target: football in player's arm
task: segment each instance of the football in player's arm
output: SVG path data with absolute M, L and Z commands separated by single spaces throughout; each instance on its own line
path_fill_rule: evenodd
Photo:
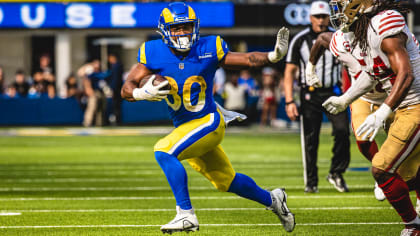
M 154 147 L 155 158 L 165 174 L 175 197 L 177 214 L 173 220 L 161 227 L 161 232 L 170 233 L 178 231 L 196 231 L 200 227 L 190 200 L 187 181 L 187 175 L 181 161 L 185 160 L 197 171 L 209 180 L 218 190 L 231 192 L 248 199 L 261 203 L 277 215 L 286 231 L 291 232 L 295 226 L 294 216 L 287 207 L 286 203 L 287 195 L 283 189 L 275 189 L 271 192 L 261 188 L 249 177 L 243 174 L 235 172 L 220 144 L 225 132 L 226 122 L 237 117 L 242 118 L 241 114 L 225 110 L 214 102 L 212 90 L 215 71 L 220 66 L 227 69 L 237 69 L 258 67 L 277 62 L 283 58 L 288 48 L 289 31 L 285 27 L 279 30 L 274 50 L 268 53 L 259 52 L 243 53 L 230 52 L 226 43 L 220 36 L 213 36 L 199 37 L 199 21 L 193 9 L 185 3 L 175 1 L 162 10 L 159 21 L 159 29 L 163 39 L 145 42 L 139 49 L 138 65 L 131 70 L 122 89 L 122 97 L 129 101 L 145 100 L 156 101 L 164 99 L 168 105 L 169 113 L 175 127 L 171 133 L 157 142 Z M 165 77 L 170 85 L 170 90 L 161 89 L 166 85 L 164 81 L 157 85 L 149 81 L 139 88 L 139 83 L 146 75 L 157 74 Z

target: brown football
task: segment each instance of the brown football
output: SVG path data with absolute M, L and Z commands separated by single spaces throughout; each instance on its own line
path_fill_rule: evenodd
M 165 81 L 167 81 L 167 79 L 161 75 L 157 74 L 154 74 L 146 76 L 140 80 L 139 88 L 143 87 L 152 76 L 155 75 L 156 77 L 153 82 L 153 85 L 156 86 Z M 167 85 L 161 88 L 160 90 L 170 90 L 171 88 L 171 87 L 168 83 Z

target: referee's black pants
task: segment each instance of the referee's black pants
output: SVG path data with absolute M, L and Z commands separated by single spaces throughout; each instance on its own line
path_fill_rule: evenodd
M 334 92 L 330 89 L 316 89 L 313 93 L 303 88 L 301 90 L 301 103 L 300 112 L 303 129 L 301 129 L 301 134 L 302 150 L 304 170 L 304 178 L 306 186 L 318 186 L 318 172 L 317 161 L 318 155 L 319 137 L 322 119 L 322 115 L 324 112 L 332 124 L 332 135 L 334 138 L 333 153 L 330 170 L 330 173 L 344 173 L 348 166 L 350 161 L 349 121 L 347 111 L 342 112 L 336 115 L 329 114 L 322 106 L 322 103 L 331 96 L 335 96 Z

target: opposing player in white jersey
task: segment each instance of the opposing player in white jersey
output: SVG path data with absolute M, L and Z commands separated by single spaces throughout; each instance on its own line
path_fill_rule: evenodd
M 372 160 L 372 173 L 388 200 L 401 217 L 406 227 L 402 230 L 401 235 L 420 235 L 420 220 L 415 211 L 409 196 L 409 188 L 419 190 L 420 180 L 418 173 L 420 162 L 420 52 L 416 41 L 409 30 L 402 15 L 406 10 L 398 3 L 388 1 L 356 0 L 329 1 L 333 11 L 332 18 L 338 21 L 340 29 L 345 32 L 354 32 L 354 37 L 350 46 L 351 53 L 363 67 L 357 79 L 350 89 L 344 95 L 332 99 L 324 104 L 327 110 L 333 112 L 338 111 L 362 95 L 374 88 L 377 81 L 381 84 L 388 96 L 375 112 L 368 116 L 356 131 L 356 135 L 372 141 L 380 128 L 391 113 L 395 110 L 395 118 L 390 127 L 387 139 Z
M 307 68 L 306 69 L 306 77 L 307 83 L 311 86 L 317 87 L 320 82 L 315 70 L 315 66 L 323 53 L 325 49 L 329 48 L 332 53 L 343 65 L 346 69 L 343 73 L 342 80 L 343 88 L 346 81 L 344 81 L 350 77 L 353 84 L 363 67 L 359 63 L 351 54 L 350 45 L 351 38 L 353 33 L 343 33 L 340 29 L 334 33 L 328 32 L 320 34 L 312 47 Z M 365 94 L 351 104 L 351 125 L 354 133 L 363 122 L 367 116 L 374 112 L 383 102 L 387 96 L 384 90 L 377 84 L 374 89 Z M 355 135 L 357 145 L 361 153 L 371 162 L 378 149 L 378 145 L 375 141 L 363 140 L 362 137 Z M 382 190 L 376 183 L 374 188 L 375 198 L 380 201 L 386 200 L 386 198 Z M 393 119 L 388 119 L 387 125 L 385 131 L 389 126 L 389 122 Z

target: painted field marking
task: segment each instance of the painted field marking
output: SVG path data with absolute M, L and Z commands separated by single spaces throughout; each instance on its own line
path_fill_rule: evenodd
M 54 183 L 74 183 L 95 182 L 135 182 L 156 181 L 165 181 L 164 177 L 160 179 L 150 178 L 35 178 L 37 179 L 31 178 L 25 178 L 19 179 L 21 178 L 17 178 L 15 179 L 4 179 L 0 180 L 0 183 Z
M 156 162 L 134 162 L 130 163 L 103 163 L 99 165 L 97 164 L 86 163 L 62 164 L 17 164 L 6 164 L 0 165 L 0 170 L 17 171 L 26 171 L 31 170 L 35 171 L 58 170 L 105 170 L 103 169 L 112 170 L 130 170 L 153 169 L 160 169 Z M 279 168 L 277 167 L 273 167 L 273 165 L 288 166 L 301 166 L 301 161 L 288 160 L 286 161 L 272 161 L 268 160 L 264 161 L 258 161 L 258 164 L 254 161 L 250 160 L 251 161 L 234 161 L 232 164 L 236 167 L 249 167 L 254 169 L 257 168 Z M 363 160 L 359 161 L 352 161 L 352 168 L 358 168 L 363 167 L 364 169 L 367 165 L 367 162 Z M 328 160 L 319 160 L 319 164 L 330 166 L 330 161 Z M 243 158 L 242 154 L 240 157 Z
M 21 212 L 0 212 L 0 216 L 14 216 L 21 215 Z
M 0 229 L 28 229 L 49 228 L 133 228 L 156 227 L 161 227 L 161 225 L 54 225 L 52 226 L 0 226 Z M 297 224 L 297 226 L 315 226 L 336 225 L 388 225 L 403 224 L 400 222 L 329 222 L 327 223 L 305 223 Z M 236 226 L 240 227 L 249 226 L 281 226 L 281 224 L 201 224 L 201 226 L 216 227 Z
M 172 212 L 175 210 L 172 208 L 170 209 L 60 209 L 56 210 L 52 209 L 36 210 L 10 210 L 14 212 L 0 211 L 0 215 L 5 214 L 10 214 L 33 213 L 67 213 L 71 212 L 75 213 L 100 212 Z M 306 206 L 302 208 L 293 208 L 294 211 L 307 211 L 328 210 L 392 210 L 392 207 L 311 207 L 307 208 Z M 265 211 L 265 208 L 259 208 L 201 208 L 195 210 L 197 211 Z
M 138 178 L 134 177 L 126 178 L 85 178 L 83 177 L 79 178 L 77 177 L 65 178 L 58 177 L 60 178 L 16 178 L 0 179 L 0 184 L 3 183 L 67 183 L 100 182 L 143 182 L 147 181 L 152 182 L 165 182 L 166 180 L 164 176 L 157 178 Z M 353 180 L 364 180 L 368 179 L 373 181 L 373 178 L 370 176 L 350 176 L 345 178 L 348 180 L 350 179 Z M 203 182 L 207 182 L 209 181 L 201 176 L 193 176 L 188 178 L 190 180 L 194 180 L 194 182 L 198 181 Z M 282 180 L 287 179 L 296 179 L 296 176 L 290 176 L 286 177 L 281 177 Z M 278 179 L 278 177 L 271 176 L 273 177 L 267 177 L 264 179 Z
M 95 200 L 93 201 L 102 200 L 106 200 L 104 201 L 113 200 L 173 200 L 174 198 L 173 196 L 161 197 L 133 197 L 121 196 L 119 197 L 63 197 L 27 198 L 0 198 L 0 201 L 86 201 Z M 338 198 L 342 199 L 351 198 L 374 198 L 374 195 L 330 195 L 320 196 L 306 195 L 304 196 L 288 196 L 288 199 L 333 199 Z M 233 199 L 235 200 L 243 198 L 236 196 L 192 196 L 191 199 L 196 200 L 224 200 Z
M 28 191 L 35 192 L 56 191 L 147 191 L 166 190 L 170 190 L 170 187 L 158 186 L 134 186 L 132 187 L 4 187 L 0 188 L 0 192 L 17 192 Z M 214 187 L 208 186 L 192 186 L 188 188 L 191 190 L 214 190 Z M 372 188 L 373 190 L 373 185 L 349 185 L 349 189 L 359 189 Z M 286 189 L 301 189 L 304 187 L 301 185 L 295 185 L 293 186 L 282 186 Z M 332 189 L 332 186 L 319 186 L 318 189 Z M 279 186 L 264 186 L 270 188 L 275 188 Z

